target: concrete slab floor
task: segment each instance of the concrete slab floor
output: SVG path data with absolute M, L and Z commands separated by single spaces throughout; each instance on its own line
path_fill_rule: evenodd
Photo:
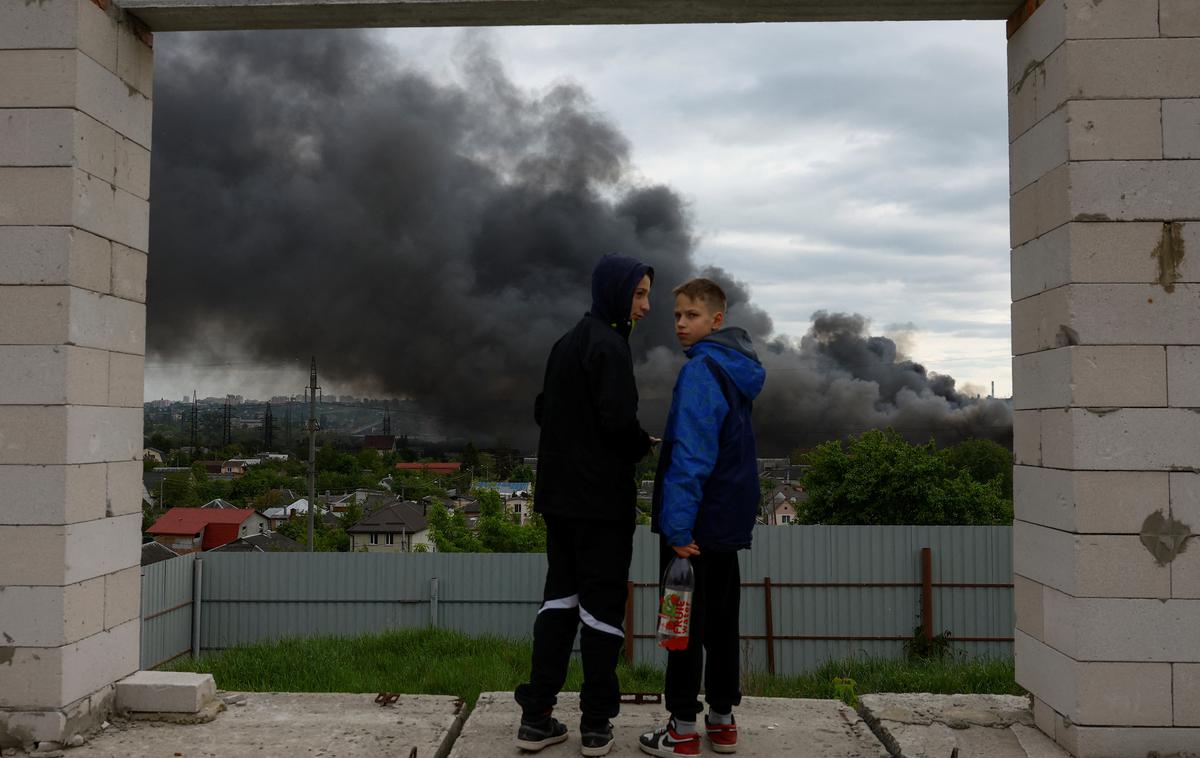
M 746 758 L 757 756 L 788 756 L 792 758 L 887 758 L 888 753 L 855 712 L 838 701 L 822 700 L 771 698 L 745 698 L 735 712 L 739 727 L 740 745 L 736 755 Z M 486 758 L 529 755 L 513 745 L 520 710 L 509 692 L 482 693 L 451 753 L 451 758 Z M 662 705 L 622 704 L 621 713 L 614 721 L 616 742 L 610 755 L 616 758 L 643 756 L 637 746 L 637 736 L 663 723 L 668 716 Z M 562 693 L 554 715 L 570 728 L 568 741 L 537 752 L 538 758 L 566 758 L 579 755 L 578 727 L 580 715 L 578 694 Z M 711 755 L 711 749 L 705 744 L 704 754 Z
M 936 695 L 915 693 L 911 694 L 875 694 L 861 696 L 862 713 L 891 751 L 906 758 L 948 758 L 957 747 L 961 756 L 973 758 L 1070 758 L 1068 754 L 1033 726 L 1033 718 L 1027 697 L 987 695 Z
M 417 758 L 444 758 L 462 722 L 455 696 L 402 695 L 393 706 L 381 707 L 374 702 L 375 694 L 307 693 L 246 693 L 244 705 L 231 705 L 212 722 L 198 725 L 177 725 L 115 720 L 108 729 L 93 736 L 84 746 L 63 751 L 68 758 L 196 758 L 250 756 L 257 758 L 332 758 L 344 756 L 388 756 L 408 758 L 415 746 Z

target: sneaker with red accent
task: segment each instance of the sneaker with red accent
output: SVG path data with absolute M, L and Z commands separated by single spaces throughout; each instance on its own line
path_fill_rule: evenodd
M 639 746 L 643 753 L 654 756 L 697 756 L 701 754 L 701 742 L 699 733 L 694 732 L 686 735 L 678 733 L 675 729 L 675 722 L 672 717 L 666 725 L 654 731 L 643 734 L 639 737 Z
M 731 724 L 713 724 L 706 713 L 705 718 L 706 732 L 712 749 L 718 753 L 735 753 L 738 745 L 738 735 L 736 721 L 731 715 Z

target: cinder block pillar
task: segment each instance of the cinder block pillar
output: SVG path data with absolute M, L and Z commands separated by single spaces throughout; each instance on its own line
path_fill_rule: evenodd
M 1054 0 L 1043 3 L 1009 40 L 1013 366 L 1015 389 L 1015 478 L 1016 666 L 1018 682 L 1033 693 L 1038 726 L 1076 756 L 1109 758 L 1193 750 L 1200 744 L 1200 542 L 1187 536 L 1200 528 L 1200 3 L 1194 0 Z
M 114 682 L 139 668 L 140 592 L 140 489 L 152 71 L 150 39 L 104 0 L 0 1 L 0 747 L 61 740 L 102 718 L 111 707 Z

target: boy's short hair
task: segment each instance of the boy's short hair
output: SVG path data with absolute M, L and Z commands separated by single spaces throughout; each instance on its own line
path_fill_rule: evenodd
M 700 277 L 688 281 L 674 288 L 673 292 L 674 296 L 684 295 L 694 301 L 702 301 L 709 305 L 714 311 L 725 312 L 727 308 L 727 301 L 725 293 L 717 283 L 707 278 Z

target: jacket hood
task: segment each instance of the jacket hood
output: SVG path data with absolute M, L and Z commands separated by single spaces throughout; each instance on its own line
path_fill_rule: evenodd
M 765 370 L 758 358 L 749 335 L 745 330 L 739 327 L 728 327 L 716 331 L 700 340 L 685 352 L 689 358 L 707 356 L 716 361 L 745 396 L 752 400 L 760 394 L 765 382 Z
M 615 254 L 604 255 L 594 268 L 591 282 L 592 304 L 589 312 L 612 326 L 627 337 L 632 327 L 630 316 L 634 291 L 643 277 L 649 275 L 653 281 L 654 273 L 653 268 L 632 258 Z

